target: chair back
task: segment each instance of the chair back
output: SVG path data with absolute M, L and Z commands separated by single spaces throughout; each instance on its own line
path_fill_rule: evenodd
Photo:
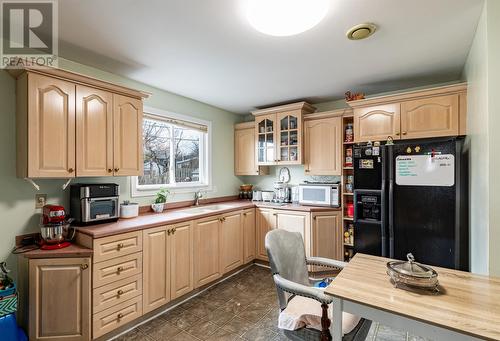
M 299 284 L 310 286 L 310 283 L 307 268 L 304 244 L 301 233 L 291 232 L 279 229 L 274 229 L 266 234 L 265 241 L 265 245 L 268 256 L 272 274 L 277 274 L 286 279 Z M 278 297 L 281 310 L 286 308 L 288 300 L 290 295 L 277 286 Z

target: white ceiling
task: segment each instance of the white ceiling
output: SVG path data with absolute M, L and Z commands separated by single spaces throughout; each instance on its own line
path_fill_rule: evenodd
M 304 99 L 315 102 L 342 98 L 346 90 L 362 91 L 369 94 L 458 79 L 466 59 L 484 0 L 331 0 L 330 11 L 321 23 L 307 32 L 292 37 L 275 37 L 263 35 L 250 27 L 241 10 L 241 0 L 59 0 L 60 56 L 113 72 L 153 86 L 195 99 L 236 113 L 245 113 L 256 107 Z M 375 35 L 364 41 L 348 41 L 344 34 L 351 26 L 364 22 L 373 22 L 380 27 Z

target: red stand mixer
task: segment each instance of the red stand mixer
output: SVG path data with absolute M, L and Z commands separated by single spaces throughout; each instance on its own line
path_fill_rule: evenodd
M 73 227 L 72 237 L 68 238 L 68 233 L 71 228 L 70 225 L 71 221 L 66 220 L 66 214 L 64 206 L 54 205 L 45 205 L 42 209 L 42 213 L 40 225 L 41 233 L 41 237 L 40 248 L 44 250 L 51 250 L 64 248 L 70 246 L 70 242 L 74 237 L 76 231 Z

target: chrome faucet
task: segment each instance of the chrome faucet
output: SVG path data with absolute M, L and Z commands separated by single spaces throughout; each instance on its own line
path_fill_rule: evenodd
M 194 205 L 197 206 L 199 205 L 199 201 L 202 197 L 203 199 L 203 195 L 201 191 L 202 190 L 197 190 L 199 191 L 195 192 L 195 201 Z

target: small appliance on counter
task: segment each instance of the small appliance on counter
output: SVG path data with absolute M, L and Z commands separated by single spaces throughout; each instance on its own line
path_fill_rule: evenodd
M 71 237 L 68 238 L 71 220 L 66 220 L 66 214 L 64 206 L 54 205 L 45 205 L 42 209 L 42 213 L 40 221 L 40 233 L 41 235 L 40 248 L 44 250 L 51 250 L 64 248 L 71 245 L 70 241 L 74 238 L 75 231 L 74 227 Z
M 273 191 L 263 190 L 262 192 L 261 190 L 262 197 L 262 201 L 264 201 L 271 202 L 274 198 L 274 196 L 275 192 Z
M 302 205 L 322 206 L 331 207 L 340 207 L 340 183 L 311 182 L 307 181 L 299 185 L 299 203 Z
M 253 185 L 249 184 L 242 184 L 244 185 L 240 185 L 239 195 L 239 199 L 249 199 L 251 200 L 253 196 L 253 192 L 252 191 Z
M 287 183 L 280 181 L 276 181 L 273 186 L 274 188 L 274 192 L 275 196 L 274 201 L 278 202 L 279 203 L 290 203 L 291 201 L 291 189 L 288 185 Z
M 117 221 L 119 216 L 119 185 L 111 183 L 103 183 L 101 184 L 77 184 L 71 185 L 70 192 L 70 216 L 75 219 L 75 224 L 80 226 L 115 221 Z
M 139 204 L 137 203 L 131 203 L 130 201 L 126 200 L 121 204 L 120 205 L 120 218 L 133 218 L 138 216 L 139 214 Z
M 264 200 L 262 198 L 262 191 L 260 190 L 254 190 L 252 193 L 252 200 L 255 201 L 260 201 Z

